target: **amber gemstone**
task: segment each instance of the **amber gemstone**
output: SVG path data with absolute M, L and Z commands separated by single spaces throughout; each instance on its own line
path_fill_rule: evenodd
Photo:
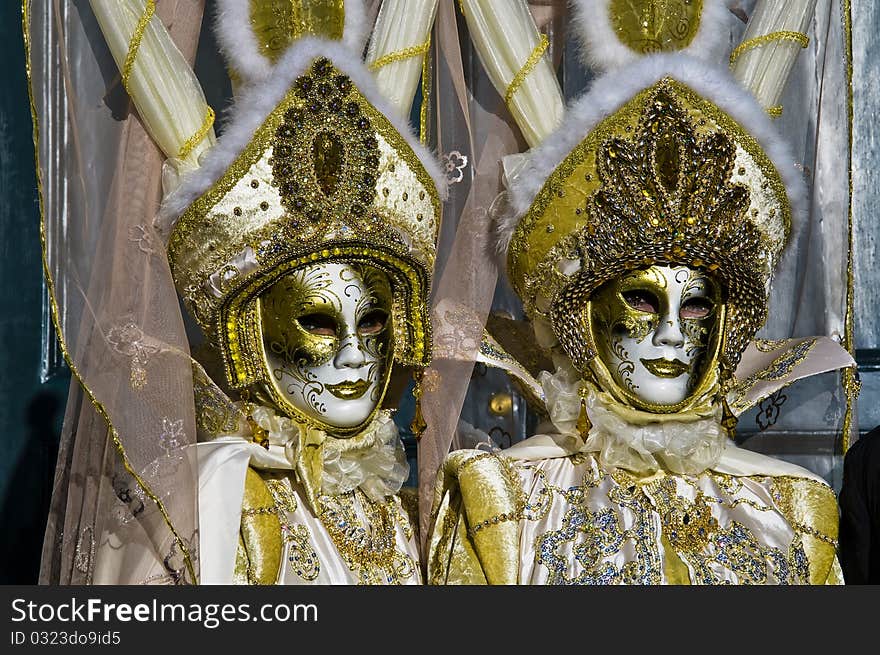
M 325 196 L 330 196 L 334 195 L 339 186 L 340 178 L 344 162 L 344 149 L 341 140 L 333 133 L 325 131 L 319 133 L 315 138 L 312 144 L 313 168 L 320 187 Z

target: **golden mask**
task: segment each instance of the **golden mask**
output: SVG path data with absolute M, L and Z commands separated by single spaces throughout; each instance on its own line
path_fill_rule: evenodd
M 338 434 L 357 430 L 370 420 L 381 403 L 390 374 L 393 346 L 392 313 L 392 295 L 389 278 L 385 273 L 371 266 L 338 262 L 329 262 L 304 267 L 285 276 L 264 292 L 259 301 L 265 365 L 267 369 L 265 386 L 272 400 L 286 413 Z
M 665 413 L 683 410 L 692 399 L 700 397 L 714 384 L 725 311 L 720 287 L 712 277 L 697 270 L 685 267 L 653 266 L 624 274 L 600 287 L 591 297 L 581 316 L 597 352 L 591 367 L 600 385 L 618 399 L 638 409 Z

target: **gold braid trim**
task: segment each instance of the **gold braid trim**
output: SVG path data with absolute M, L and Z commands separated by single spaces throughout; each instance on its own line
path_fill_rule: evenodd
M 420 142 L 426 146 L 429 137 L 428 128 L 428 115 L 429 99 L 431 88 L 431 77 L 430 62 L 428 54 L 428 50 L 430 47 L 430 34 L 426 43 L 427 47 L 425 56 L 422 62 L 422 100 L 420 110 Z
M 847 265 L 847 283 L 843 346 L 854 356 L 854 272 L 853 268 L 854 256 L 853 173 L 853 133 L 854 117 L 853 72 L 852 9 L 850 0 L 843 0 L 843 15 L 845 42 L 847 97 L 847 126 L 848 134 L 847 157 L 848 195 L 847 212 L 847 246 L 848 250 Z M 842 441 L 841 445 L 843 454 L 847 452 L 851 444 L 851 433 L 856 413 L 856 402 L 860 393 L 861 384 L 857 376 L 858 371 L 857 367 L 847 367 L 842 373 L 842 381 L 846 396 L 846 405 L 842 428 Z
M 533 50 L 524 64 L 516 74 L 505 92 L 505 103 L 509 105 L 513 96 L 518 90 L 526 78 L 532 71 L 543 56 L 549 45 L 549 40 L 546 35 L 541 34 L 539 43 Z
M 731 65 L 745 52 L 754 48 L 759 47 L 778 40 L 791 41 L 799 44 L 802 48 L 806 48 L 809 43 L 809 39 L 806 34 L 795 31 L 777 31 L 756 37 L 744 41 L 732 51 L 729 61 Z
M 143 15 L 141 17 L 133 33 L 123 67 L 122 74 L 122 83 L 125 89 L 130 93 L 129 84 L 133 66 L 146 29 L 156 10 L 155 0 L 147 0 Z
M 514 511 L 496 515 L 491 517 L 476 524 L 471 528 L 468 531 L 469 536 L 473 537 L 478 532 L 492 525 L 496 525 L 499 523 L 513 521 L 519 521 L 522 517 L 522 512 L 518 511 Z
M 410 47 L 384 55 L 368 66 L 372 72 L 392 63 L 405 60 L 417 56 L 426 54 L 430 46 L 430 38 L 422 44 Z
M 779 104 L 781 105 L 776 105 L 766 108 L 766 113 L 772 118 L 777 118 L 782 115 L 783 111 L 783 105 Z
M 206 116 L 202 125 L 193 136 L 182 145 L 178 155 L 178 159 L 185 159 L 192 152 L 194 148 L 202 142 L 212 128 L 216 117 L 213 109 L 209 106 L 207 106 Z

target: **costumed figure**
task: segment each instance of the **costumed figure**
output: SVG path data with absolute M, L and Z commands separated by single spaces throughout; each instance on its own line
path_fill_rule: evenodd
M 717 2 L 685 4 L 687 31 L 642 13 L 654 4 L 576 2 L 591 63 L 609 71 L 567 109 L 560 126 L 523 157 L 505 160 L 510 209 L 498 218 L 497 249 L 506 259 L 507 273 L 533 325 L 537 342 L 548 351 L 556 367 L 527 384 L 541 398 L 545 420 L 535 435 L 504 450 L 457 450 L 448 456 L 437 480 L 428 566 L 430 584 L 819 584 L 843 582 L 835 552 L 839 516 L 834 492 L 821 477 L 802 467 L 737 447 L 733 441 L 737 415 L 771 393 L 805 376 L 853 365 L 851 355 L 832 339 L 752 340 L 766 321 L 771 279 L 795 222 L 805 221 L 803 181 L 792 156 L 753 94 L 712 59 L 726 10 Z M 797 54 L 785 52 L 785 66 Z
M 223 383 L 240 400 L 231 404 L 219 387 L 197 373 L 195 378 L 199 444 L 201 582 L 410 584 L 421 582 L 415 525 L 398 494 L 410 471 L 391 412 L 382 408 L 394 364 L 419 368 L 429 362 L 430 342 L 427 301 L 440 209 L 437 166 L 391 112 L 360 59 L 358 48 L 302 36 L 278 56 L 266 78 L 250 81 L 260 71 L 248 69 L 261 54 L 241 47 L 241 30 L 253 26 L 253 41 L 273 46 L 284 39 L 267 3 L 251 3 L 249 21 L 238 2 L 222 6 L 220 38 L 232 67 L 249 85 L 236 101 L 236 118 L 197 172 L 165 204 L 165 211 L 177 215 L 167 251 L 177 287 L 222 359 Z M 325 13 L 314 32 L 348 37 L 351 4 L 313 3 Z
M 217 144 L 205 143 L 197 159 L 184 167 L 172 158 L 164 169 L 165 196 L 155 226 L 167 236 L 167 255 L 174 284 L 205 339 L 193 344 L 192 381 L 198 442 L 183 449 L 198 482 L 198 538 L 189 543 L 201 584 L 417 584 L 421 582 L 414 502 L 401 497 L 410 469 L 389 406 L 389 388 L 429 363 L 431 336 L 427 305 L 440 212 L 439 167 L 410 131 L 362 61 L 366 18 L 360 1 L 292 3 L 281 17 L 274 2 L 220 1 L 217 34 L 236 94 L 231 116 Z M 121 43 L 117 59 L 135 103 L 150 125 L 149 91 L 163 88 L 163 80 L 127 63 L 154 56 L 157 44 L 130 36 L 154 24 L 149 1 L 141 21 L 131 7 L 122 12 L 129 20 L 114 22 L 113 8 L 96 1 L 94 7 L 109 44 Z M 167 565 L 151 548 L 132 549 L 109 521 L 96 541 L 92 581 L 159 580 Z M 174 49 L 164 30 L 159 29 L 160 48 Z

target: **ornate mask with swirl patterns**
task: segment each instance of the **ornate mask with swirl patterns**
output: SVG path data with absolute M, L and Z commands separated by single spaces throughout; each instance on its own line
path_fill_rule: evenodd
M 677 408 L 697 390 L 709 369 L 715 366 L 718 346 L 719 320 L 724 315 L 719 286 L 705 273 L 686 267 L 652 266 L 625 274 L 601 287 L 593 295 L 589 304 L 589 320 L 599 360 L 593 370 L 602 369 L 601 377 L 613 382 L 612 393 L 639 409 L 667 411 Z
M 269 392 L 275 402 L 288 414 L 300 417 L 334 434 L 345 435 L 358 431 L 374 414 L 384 396 L 391 370 L 390 359 L 393 351 L 391 317 L 392 296 L 388 275 L 374 267 L 336 262 L 328 262 L 302 267 L 283 277 L 260 296 L 260 312 L 266 365 L 270 373 Z

